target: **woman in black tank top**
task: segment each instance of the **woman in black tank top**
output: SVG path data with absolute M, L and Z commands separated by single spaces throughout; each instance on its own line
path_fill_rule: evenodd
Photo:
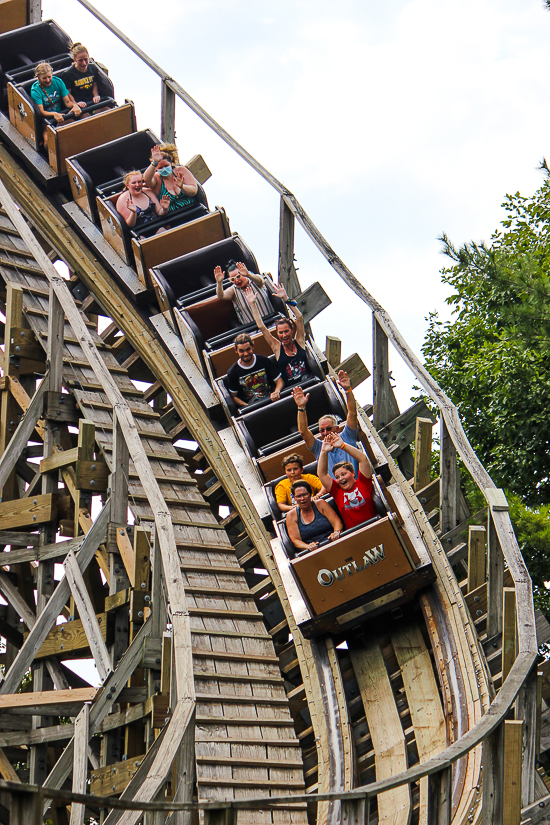
M 271 334 L 266 327 L 256 305 L 256 297 L 252 291 L 246 293 L 246 297 L 251 307 L 252 313 L 256 323 L 275 356 L 277 365 L 281 373 L 285 387 L 293 386 L 302 382 L 311 377 L 307 362 L 307 354 L 305 348 L 305 331 L 303 317 L 297 306 L 297 302 L 289 300 L 284 287 L 278 286 L 275 290 L 275 294 L 283 300 L 290 307 L 295 319 L 281 318 L 276 322 L 276 338 Z
M 290 539 L 296 549 L 310 551 L 316 549 L 320 543 L 328 538 L 332 541 L 338 539 L 343 528 L 343 522 L 331 507 L 323 500 L 312 501 L 312 488 L 308 481 L 301 480 L 292 484 L 292 494 L 298 507 L 288 513 L 286 521 L 287 531 Z

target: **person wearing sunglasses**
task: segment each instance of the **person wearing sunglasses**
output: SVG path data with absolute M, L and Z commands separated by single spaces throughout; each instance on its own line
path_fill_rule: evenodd
M 338 374 L 338 383 L 346 393 L 347 409 L 346 425 L 342 429 L 338 422 L 336 417 L 330 414 L 324 415 L 319 419 L 319 434 L 316 438 L 308 428 L 306 407 L 310 394 L 304 394 L 302 387 L 297 385 L 291 392 L 298 408 L 297 419 L 298 429 L 306 445 L 318 461 L 321 453 L 323 440 L 330 433 L 339 434 L 344 443 L 356 448 L 358 429 L 357 407 L 348 374 L 341 369 Z M 356 474 L 358 470 L 358 462 L 356 458 L 347 454 L 340 448 L 334 448 L 328 455 L 328 474 L 334 479 L 333 466 L 339 462 L 351 460 Z

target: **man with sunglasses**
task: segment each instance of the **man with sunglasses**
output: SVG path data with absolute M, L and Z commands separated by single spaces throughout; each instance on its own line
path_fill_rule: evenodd
M 306 406 L 310 394 L 304 394 L 302 387 L 298 385 L 293 389 L 292 393 L 298 409 L 297 420 L 298 429 L 308 449 L 319 459 L 324 438 L 330 433 L 340 434 L 343 442 L 354 447 L 356 446 L 358 430 L 357 406 L 348 375 L 345 371 L 340 370 L 338 374 L 338 383 L 346 393 L 347 409 L 347 417 L 345 427 L 341 429 L 335 416 L 329 414 L 322 416 L 319 420 L 319 436 L 315 437 L 308 428 Z M 356 474 L 358 473 L 358 461 L 340 448 L 334 448 L 328 455 L 328 473 L 334 479 L 333 468 L 335 464 L 343 461 L 352 463 Z

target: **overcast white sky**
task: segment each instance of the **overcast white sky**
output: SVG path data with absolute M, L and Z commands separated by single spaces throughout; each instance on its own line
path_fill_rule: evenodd
M 454 242 L 488 239 L 502 217 L 501 203 L 505 192 L 532 193 L 543 181 L 537 166 L 544 153 L 550 155 L 550 113 L 548 98 L 550 16 L 540 0 L 399 0 L 380 4 L 379 0 L 282 0 L 269 4 L 260 0 L 195 0 L 166 4 L 97 0 L 97 7 L 165 68 L 204 108 L 295 194 L 337 253 L 391 315 L 415 351 L 419 353 L 430 309 L 447 313 L 439 273 L 443 262 L 437 237 L 445 230 Z M 211 206 L 224 205 L 232 226 L 253 249 L 263 270 L 277 272 L 278 196 L 183 105 L 178 104 L 177 139 L 182 160 L 201 152 L 214 174 L 205 187 Z M 44 0 L 44 19 L 52 17 L 75 39 L 87 44 L 93 57 L 108 65 L 120 103 L 127 96 L 136 102 L 138 127 L 159 131 L 159 80 L 74 0 Z M 319 279 L 334 302 L 313 325 L 321 346 L 327 333 L 341 337 L 345 356 L 356 350 L 371 362 L 371 321 L 369 309 L 362 307 L 298 228 L 295 254 L 303 288 Z M 405 407 L 410 394 L 410 379 L 392 360 L 400 402 Z M 371 399 L 371 381 L 359 393 L 363 404 Z

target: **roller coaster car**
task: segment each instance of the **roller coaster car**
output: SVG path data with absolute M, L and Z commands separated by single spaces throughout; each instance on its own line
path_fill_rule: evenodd
M 343 630 L 346 626 L 357 625 L 375 616 L 395 609 L 400 605 L 412 599 L 415 594 L 433 581 L 435 577 L 430 560 L 421 561 L 397 514 L 389 513 L 384 517 L 375 519 L 349 531 L 344 531 L 339 539 L 290 560 L 290 565 L 312 614 L 311 618 L 300 624 L 300 628 L 308 639 L 325 632 L 333 633 Z
M 73 62 L 69 52 L 71 38 L 52 20 L 26 26 L 22 21 L 22 27 L 12 31 L 2 28 L 9 23 L 12 15 L 22 14 L 24 3 L 19 0 L 4 0 L 0 4 L 0 31 L 7 31 L 0 38 L 0 109 L 7 114 L 8 108 L 7 83 L 19 84 L 34 77 L 34 71 L 38 63 L 46 61 L 50 63 L 54 71 L 69 67 Z
M 6 33 L 21 27 L 26 26 L 28 22 L 28 9 L 27 0 L 0 0 L 0 34 Z
M 227 374 L 216 380 L 220 393 L 226 404 L 231 414 L 241 416 L 246 415 L 253 411 L 272 404 L 273 403 L 269 397 L 257 401 L 249 404 L 245 407 L 237 407 L 230 393 L 227 376 Z M 301 386 L 307 391 L 316 384 L 324 380 L 325 375 L 309 344 L 306 343 L 306 352 L 308 367 L 312 377 L 305 381 L 301 382 Z M 281 399 L 290 397 L 293 388 L 289 387 L 282 390 L 280 394 Z M 270 349 L 266 354 L 271 361 L 276 361 Z M 233 363 L 237 360 L 233 347 Z
M 59 176 L 67 172 L 66 159 L 77 152 L 99 145 L 107 139 L 113 139 L 136 131 L 134 104 L 129 101 L 119 108 L 112 97 L 104 95 L 107 88 L 112 91 L 112 85 L 104 73 L 100 102 L 86 107 L 82 111 L 93 115 L 86 118 L 76 118 L 71 114 L 65 114 L 65 121 L 59 124 L 52 118 L 46 118 L 48 138 L 48 160 L 51 167 Z M 41 145 L 43 117 L 29 94 L 35 79 L 18 85 L 8 83 L 8 94 L 10 121 L 20 134 L 39 152 Z M 109 105 L 108 111 L 95 112 Z M 56 76 L 60 76 L 63 72 L 55 72 Z
M 199 185 L 197 202 L 187 207 L 175 210 L 150 222 L 136 230 L 129 229 L 121 215 L 117 212 L 115 205 L 120 193 L 106 199 L 96 198 L 103 234 L 108 241 L 128 264 L 134 263 L 139 277 L 145 286 L 154 286 L 148 273 L 151 268 L 211 242 L 230 235 L 229 223 L 223 209 L 216 209 L 213 213 L 208 212 L 207 200 L 203 188 Z M 156 234 L 161 227 L 167 227 L 162 233 Z
M 105 199 L 121 193 L 124 187 L 123 179 L 127 172 L 135 170 L 144 170 L 148 164 L 152 147 L 160 143 L 156 135 L 147 129 L 111 140 L 88 150 L 75 154 L 67 159 L 67 166 L 72 194 L 76 205 L 99 227 L 100 219 L 96 198 Z
M 252 456 L 263 456 L 283 450 L 287 453 L 295 451 L 293 446 L 303 441 L 297 430 L 296 417 L 296 403 L 291 396 L 243 414 L 234 421 Z M 310 407 L 315 410 L 318 417 L 329 414 L 341 417 L 346 413 L 343 402 L 330 381 L 318 382 L 308 389 Z M 308 461 L 312 458 L 309 452 Z

